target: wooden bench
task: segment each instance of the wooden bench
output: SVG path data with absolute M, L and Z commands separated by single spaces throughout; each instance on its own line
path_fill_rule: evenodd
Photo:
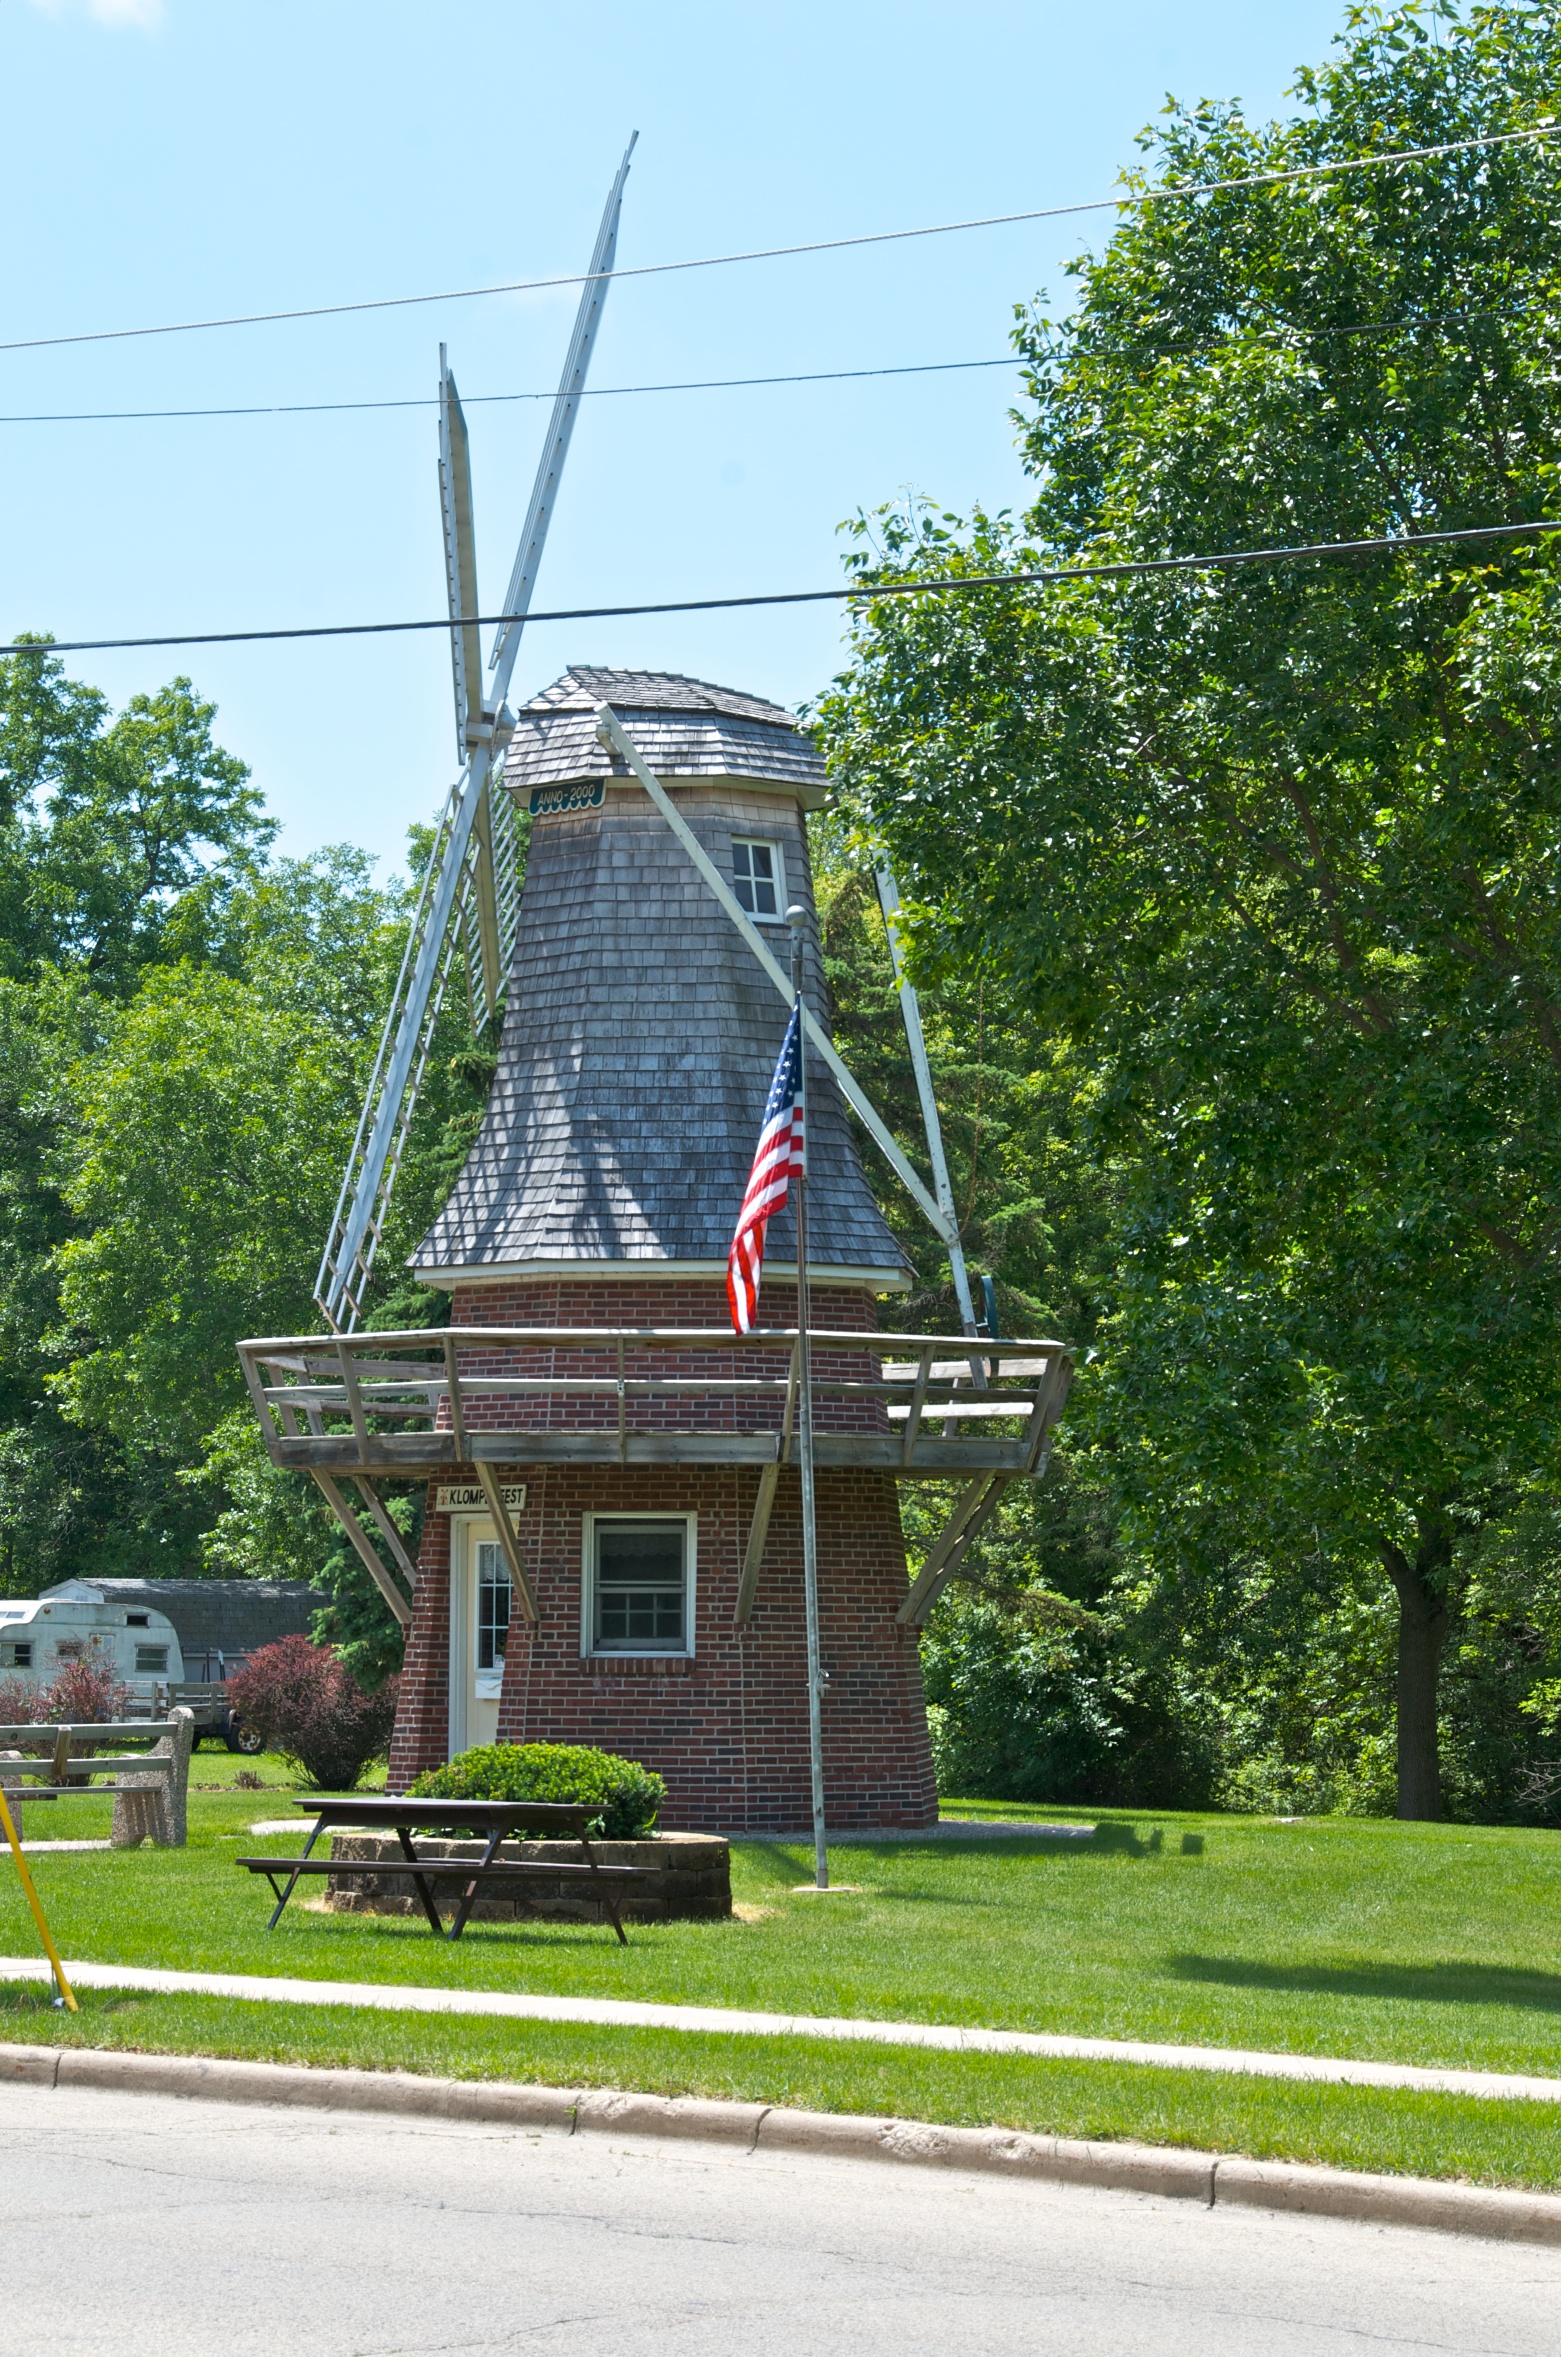
M 614 1892 L 625 1883 L 650 1879 L 649 1869 L 602 1865 L 592 1851 L 588 1831 L 592 1811 L 585 1805 L 555 1803 L 379 1798 L 333 1799 L 322 1803 L 301 1857 L 248 1856 L 236 1859 L 238 1867 L 267 1877 L 277 1901 L 267 1928 L 274 1928 L 302 1874 L 322 1874 L 355 1878 L 384 1876 L 388 1868 L 385 1859 L 342 1859 L 311 1855 L 322 1832 L 335 1829 L 394 1833 L 431 1929 L 443 1939 L 459 1939 L 484 1884 L 497 1880 L 581 1878 L 597 1897 L 621 1944 L 627 1942 Z M 582 1857 L 580 1863 L 498 1859 L 503 1840 L 526 1836 L 579 1841 Z M 413 1837 L 417 1831 L 432 1837 L 484 1839 L 483 1858 L 432 1858 L 416 1849 Z M 445 1931 L 431 1885 L 440 1882 L 463 1885 L 449 1931 Z
M 180 1706 L 163 1721 L 41 1723 L 0 1727 L 0 1784 L 17 1804 L 90 1793 L 94 1776 L 114 1777 L 114 1808 L 110 1839 L 113 1848 L 134 1847 L 149 1836 L 159 1846 L 186 1846 L 188 1774 L 193 1741 L 193 1714 Z M 95 1747 L 144 1740 L 156 1737 L 150 1750 L 104 1758 Z

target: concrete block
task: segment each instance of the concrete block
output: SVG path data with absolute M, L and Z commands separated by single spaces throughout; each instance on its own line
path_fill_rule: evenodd
M 1519 2189 L 1491 2188 L 1415 2178 L 1349 2172 L 1233 2157 L 1219 2159 L 1215 2166 L 1214 2201 L 1305 2214 L 1352 2218 L 1370 2224 L 1406 2226 L 1499 2239 L 1561 2244 L 1561 2197 Z
M 588 2092 L 579 2096 L 575 2115 L 577 2132 L 600 2131 L 685 2138 L 753 2146 L 767 2109 L 763 2105 L 684 2098 L 667 2098 L 612 2090 Z
M 60 2049 L 15 2043 L 0 2044 L 0 2081 L 52 2086 L 56 2084 L 60 2057 Z

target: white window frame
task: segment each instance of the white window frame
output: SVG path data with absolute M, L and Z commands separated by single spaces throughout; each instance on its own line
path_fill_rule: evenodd
M 779 839 L 741 834 L 732 836 L 733 858 L 731 879 L 735 898 L 737 884 L 735 852 L 738 845 L 763 847 L 772 853 L 777 901 L 776 913 L 746 912 L 756 924 L 784 925 L 788 902 L 784 847 Z
M 673 1510 L 657 1512 L 585 1512 L 582 1517 L 582 1604 L 580 1645 L 582 1658 L 674 1660 L 696 1657 L 697 1549 L 698 1513 Z M 596 1572 L 596 1530 L 599 1523 L 616 1524 L 633 1522 L 659 1524 L 682 1523 L 685 1527 L 685 1643 L 682 1649 L 659 1647 L 636 1650 L 625 1648 L 597 1649 L 594 1639 Z

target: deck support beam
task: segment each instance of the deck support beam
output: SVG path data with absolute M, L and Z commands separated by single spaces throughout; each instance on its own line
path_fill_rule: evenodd
M 752 1613 L 778 1480 L 779 1466 L 771 1463 L 762 1469 L 742 1567 L 734 1618 L 737 1627 L 745 1626 Z
M 413 1609 L 383 1562 L 369 1537 L 332 1476 L 317 1466 L 309 1469 L 331 1509 L 385 1600 L 398 1624 L 405 1630 L 411 1626 Z
M 959 1569 L 969 1545 L 995 1510 L 1009 1477 L 1000 1472 L 968 1484 L 944 1528 L 927 1557 L 919 1575 L 896 1616 L 899 1625 L 921 1627 L 946 1583 Z
M 361 1470 L 354 1475 L 356 1486 L 369 1508 L 371 1514 L 410 1590 L 416 1591 L 417 1569 L 408 1552 L 373 1483 Z
M 477 1473 L 488 1502 L 495 1528 L 523 1615 L 533 1630 L 538 1626 L 540 1617 L 534 1589 L 520 1553 L 517 1535 L 503 1499 L 501 1484 L 493 1464 L 486 1457 L 475 1460 Z

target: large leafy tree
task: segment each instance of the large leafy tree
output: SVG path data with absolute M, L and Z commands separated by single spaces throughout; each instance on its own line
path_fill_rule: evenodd
M 1025 523 L 901 515 L 857 555 L 864 589 L 853 665 L 823 713 L 837 775 L 917 888 L 922 969 L 982 959 L 1082 1061 L 1096 1151 L 1131 1171 L 1119 1233 L 1118 1310 L 1090 1411 L 1144 1534 L 1187 1575 L 1256 1543 L 1303 1585 L 1375 1565 L 1396 1599 L 1398 1810 L 1438 1813 L 1437 1676 L 1471 1543 L 1520 1485 L 1552 1470 L 1561 1384 L 1561 904 L 1555 875 L 1561 826 L 1561 582 L 1549 541 L 874 601 L 876 581 L 1529 521 L 1554 513 L 1561 442 L 1561 157 L 1549 139 L 1198 196 L 1207 184 L 1547 125 L 1561 96 L 1561 36 L 1553 12 L 1495 7 L 1458 19 L 1355 9 L 1333 62 L 1301 79 L 1295 120 L 1254 127 L 1229 105 L 1171 113 L 1109 247 L 1078 265 L 1079 305 L 1062 327 L 1021 319 L 1032 401 L 1020 424 L 1039 492 Z
M 313 1271 L 404 939 L 405 889 L 376 884 L 365 856 L 340 846 L 303 861 L 272 858 L 274 828 L 243 764 L 214 741 L 214 711 L 184 679 L 130 701 L 118 715 L 39 641 L 0 663 L 0 1564 L 8 1588 L 35 1588 L 74 1570 L 286 1569 L 332 1580 L 343 1596 L 342 1626 L 370 1669 L 381 1668 L 383 1606 L 339 1548 L 312 1488 L 269 1467 L 243 1395 L 232 1344 L 241 1332 L 311 1321 Z M 473 1103 L 472 1054 L 457 1015 L 432 1066 L 383 1261 L 382 1307 L 398 1320 L 426 1315 L 429 1299 L 392 1301 L 402 1244 L 429 1215 Z

